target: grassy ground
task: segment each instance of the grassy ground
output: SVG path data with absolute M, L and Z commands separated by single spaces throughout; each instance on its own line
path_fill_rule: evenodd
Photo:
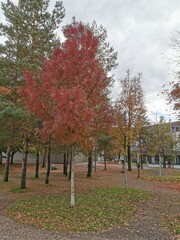
M 35 198 L 19 200 L 12 204 L 8 209 L 8 214 L 16 220 L 22 223 L 29 224 L 52 230 L 61 231 L 96 231 L 116 227 L 132 218 L 133 214 L 134 214 L 139 203 L 143 201 L 148 200 L 151 194 L 147 192 L 136 190 L 128 190 L 116 188 L 109 188 L 107 189 L 100 189 L 92 191 L 91 193 L 78 195 L 76 198 L 76 206 L 73 208 L 69 206 L 69 196 L 64 196 L 58 195 Z
M 69 203 L 70 181 L 62 173 L 62 165 L 56 165 L 57 170 L 51 171 L 50 180 L 50 184 L 44 184 L 46 169 L 40 167 L 39 177 L 37 180 L 34 176 L 35 172 L 35 164 L 28 164 L 27 171 L 27 190 L 20 190 L 21 164 L 14 164 L 10 166 L 9 182 L 3 183 L 3 169 L 4 165 L 0 165 L 0 196 L 7 198 L 8 202 L 2 200 L 3 204 L 0 208 L 3 212 L 4 206 L 8 207 L 10 203 L 15 202 L 8 209 L 8 213 L 18 221 L 54 230 L 74 231 L 71 223 L 74 221 L 75 230 L 83 231 L 98 230 L 119 226 L 121 222 L 126 222 L 131 217 L 133 212 L 135 213 L 137 207 L 141 209 L 141 202 L 148 199 L 149 195 L 145 192 L 140 192 L 136 190 L 126 191 L 121 188 L 125 188 L 124 179 L 124 175 L 121 171 L 121 165 L 107 165 L 107 171 L 104 171 L 103 164 L 97 165 L 97 171 L 92 173 L 92 178 L 87 178 L 87 164 L 75 165 L 75 192 L 77 208 L 69 208 Z M 163 176 L 159 182 L 156 169 L 147 168 L 141 171 L 141 179 L 137 180 L 137 168 L 131 172 L 127 172 L 128 182 L 128 187 L 131 188 L 143 189 L 143 184 L 149 184 L 155 189 L 162 189 L 179 192 L 180 190 L 180 181 L 179 183 L 180 170 L 172 169 L 163 169 Z M 166 216 L 166 223 L 170 228 L 172 232 L 178 233 L 179 216 L 175 215 L 169 218 Z M 112 213 L 108 214 L 109 208 Z M 173 221 L 178 224 L 172 224 Z M 58 221 L 58 225 L 54 224 Z M 79 218 L 82 221 L 78 222 Z M 90 207 L 91 211 L 88 210 Z M 114 217 L 112 221 L 112 216 Z
M 166 217 L 165 217 L 164 221 L 165 225 L 169 228 L 169 230 L 177 235 L 180 235 L 180 215 L 174 215 L 176 216 Z
M 154 176 L 142 176 L 141 178 L 145 180 L 152 181 L 167 182 L 179 182 L 180 184 L 180 177 L 178 176 L 166 176 L 162 177 Z
M 160 178 L 159 173 L 159 168 L 155 167 L 147 167 L 147 165 L 145 169 L 140 169 L 140 178 L 148 181 L 169 182 L 175 182 L 180 183 L 180 169 L 164 168 L 162 168 L 161 172 L 162 174 Z M 137 170 L 135 167 L 135 171 L 133 173 L 136 177 L 137 175 Z

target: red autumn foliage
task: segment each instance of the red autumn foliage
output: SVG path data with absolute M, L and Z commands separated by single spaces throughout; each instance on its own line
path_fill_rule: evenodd
M 66 38 L 65 42 L 59 48 L 55 49 L 50 59 L 45 60 L 41 71 L 40 71 L 34 76 L 32 71 L 26 71 L 24 75 L 26 84 L 19 90 L 20 94 L 24 97 L 27 108 L 43 121 L 43 129 L 47 133 L 52 135 L 63 143 L 67 144 L 80 143 L 85 143 L 90 144 L 94 141 L 93 134 L 98 128 L 102 128 L 106 126 L 105 122 L 111 122 L 112 115 L 111 110 L 105 91 L 108 85 L 108 79 L 97 57 L 98 47 L 98 38 L 94 36 L 92 31 L 85 25 L 74 20 L 72 24 L 66 26 L 63 30 L 64 35 Z
M 178 83 L 174 83 L 172 88 L 171 91 L 171 98 L 173 99 L 171 99 L 174 103 L 174 107 L 176 110 L 180 110 L 180 82 L 176 82 Z

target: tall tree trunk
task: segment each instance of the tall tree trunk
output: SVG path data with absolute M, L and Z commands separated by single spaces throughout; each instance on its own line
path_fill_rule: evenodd
M 140 157 L 138 153 L 137 156 L 137 171 L 138 175 L 137 173 L 139 179 L 140 177 Z
M 107 166 L 106 162 L 107 164 L 106 159 L 106 155 L 104 150 L 104 169 L 106 172 L 107 168 L 106 164 Z
M 87 177 L 91 177 L 92 173 L 92 153 L 93 152 L 89 151 L 88 160 L 88 168 Z
M 125 166 L 126 162 L 127 148 L 127 138 L 125 134 L 124 136 L 124 159 L 122 161 L 122 171 L 121 172 L 125 174 L 124 177 L 125 175 L 125 184 L 126 186 L 126 171 Z
M 141 154 L 140 159 L 140 164 L 142 170 L 143 168 L 143 158 Z
M 39 149 L 37 149 L 36 156 L 36 163 L 35 174 L 35 178 L 39 178 Z
M 63 174 L 66 175 L 67 163 L 67 154 L 65 151 L 63 158 Z
M 166 168 L 166 162 L 164 154 L 163 157 L 163 168 Z
M 2 164 L 2 159 L 3 159 L 1 150 L 0 153 L 0 164 Z
M 97 153 L 95 149 L 94 163 L 94 171 L 96 172 L 97 159 Z
M 7 154 L 6 158 L 5 169 L 4 178 L 4 182 L 8 182 L 9 175 L 9 171 L 10 159 L 10 147 L 8 147 L 7 150 L 6 156 Z
M 126 154 L 124 151 L 124 160 L 122 160 L 123 162 L 123 168 L 124 178 L 125 188 L 127 191 L 128 187 L 128 181 L 126 167 Z
M 145 161 L 147 165 L 148 162 L 148 156 L 146 152 Z
M 28 153 L 29 147 L 29 141 L 27 137 L 25 137 L 24 144 L 24 149 L 22 161 L 22 168 L 21 181 L 20 188 L 22 189 L 26 189 L 26 180 L 27 164 Z
M 161 155 L 159 153 L 159 175 L 161 178 L 162 174 L 162 164 Z
M 15 151 L 12 151 L 11 154 L 11 158 L 10 163 L 13 164 L 14 162 L 14 157 Z
M 46 164 L 46 160 L 47 150 L 47 144 L 44 149 L 44 153 L 43 157 L 42 168 L 45 168 Z
M 121 162 L 122 162 L 122 168 L 121 173 L 125 173 L 125 160 L 123 158 Z
M 128 158 L 128 171 L 132 171 L 131 162 L 131 147 L 129 144 L 127 150 L 129 151 L 127 152 Z
M 74 187 L 74 157 L 73 146 L 71 149 L 71 154 L 70 158 L 71 164 L 71 199 L 70 206 L 73 207 L 75 206 L 75 202 Z
M 72 165 L 71 167 L 72 163 L 72 156 L 71 158 L 72 153 L 70 153 L 70 161 L 69 165 L 70 163 L 69 172 L 69 179 L 71 179 L 71 175 Z
M 65 174 L 66 178 L 68 176 L 68 172 L 69 158 L 69 154 L 68 149 L 66 153 L 66 159 L 67 157 L 66 163 Z
M 138 162 L 137 166 L 138 176 L 138 180 L 140 177 L 140 164 Z
M 48 147 L 47 162 L 47 169 L 45 183 L 46 184 L 50 183 L 49 182 L 50 169 L 51 161 L 50 162 L 51 154 L 51 138 L 49 135 L 48 143 Z

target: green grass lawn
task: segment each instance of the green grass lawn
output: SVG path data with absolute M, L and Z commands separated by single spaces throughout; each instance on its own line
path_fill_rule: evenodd
M 21 189 L 17 187 L 12 187 L 10 190 L 11 193 L 20 193 L 31 192 L 31 189 L 27 188 L 25 189 Z
M 178 215 L 176 216 L 170 217 L 166 219 L 166 223 L 171 231 L 176 234 L 179 235 L 180 235 L 180 215 Z
M 163 177 L 155 176 L 141 176 L 142 179 L 150 181 L 154 181 L 167 182 L 167 181 L 170 182 L 180 182 L 180 176 L 161 176 Z
M 70 201 L 69 196 L 62 196 L 58 195 L 37 197 L 38 198 L 24 199 L 18 200 L 11 204 L 7 210 L 8 215 L 20 223 L 27 224 L 56 231 L 96 231 L 116 227 L 118 227 L 130 219 L 138 208 L 140 203 L 145 201 L 152 197 L 152 193 L 130 189 L 128 190 L 116 188 L 109 188 L 107 189 L 103 189 L 95 190 L 90 193 L 76 196 L 76 205 L 74 208 L 70 207 Z

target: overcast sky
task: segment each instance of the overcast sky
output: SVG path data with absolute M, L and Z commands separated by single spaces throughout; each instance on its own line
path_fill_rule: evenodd
M 167 109 L 165 98 L 161 93 L 163 84 L 168 82 L 174 79 L 171 67 L 167 62 L 166 56 L 170 50 L 169 46 L 172 35 L 176 30 L 180 32 L 180 0 L 90 0 L 64 0 L 63 3 L 66 10 L 66 15 L 62 23 L 62 26 L 71 22 L 73 16 L 75 16 L 76 20 L 80 20 L 86 23 L 94 20 L 99 24 L 103 25 L 106 29 L 108 34 L 108 40 L 110 43 L 118 53 L 118 62 L 119 64 L 115 72 L 115 78 L 116 80 L 112 96 L 116 97 L 119 90 L 118 80 L 124 76 L 127 69 L 130 69 L 133 75 L 140 72 L 143 73 L 142 83 L 147 107 L 150 118 L 155 120 L 156 116 L 165 115 L 167 120 L 174 118 Z M 0 22 L 2 19 L 2 12 L 0 12 Z M 54 5 L 55 0 L 51 0 L 51 4 Z M 13 2 L 17 3 L 19 1 L 15 0 Z M 6 2 L 5 0 L 0 2 Z

